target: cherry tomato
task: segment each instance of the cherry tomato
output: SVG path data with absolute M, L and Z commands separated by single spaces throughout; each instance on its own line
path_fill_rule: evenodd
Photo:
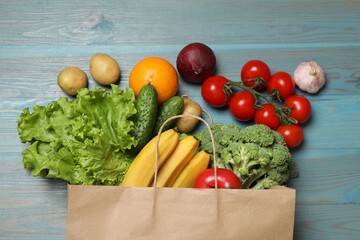
M 270 128 L 274 130 L 278 128 L 280 126 L 281 122 L 278 116 L 276 115 L 275 108 L 272 104 L 268 103 L 262 105 L 262 108 L 257 109 L 255 115 L 255 123 L 258 124 L 262 124 L 266 125 Z
M 240 76 L 242 81 L 244 85 L 250 87 L 254 86 L 256 77 L 257 78 L 261 78 L 266 82 L 268 82 L 270 78 L 271 74 L 271 73 L 270 69 L 266 63 L 260 60 L 258 60 L 254 59 L 249 61 L 244 64 L 241 70 Z M 262 90 L 265 86 L 265 84 L 260 84 L 254 89 L 258 90 Z
M 289 149 L 290 148 L 294 148 L 298 146 L 302 143 L 303 139 L 303 131 L 301 126 L 297 124 L 293 124 L 291 125 L 287 125 L 278 127 L 276 130 L 278 132 L 282 135 Z
M 304 96 L 300 95 L 292 95 L 286 99 L 284 103 L 285 105 L 292 109 L 292 111 L 290 115 L 291 117 L 298 121 L 298 124 L 301 124 L 305 122 L 310 118 L 311 114 L 311 104 L 309 100 Z
M 279 91 L 279 95 L 281 99 L 284 99 L 292 95 L 295 89 L 295 82 L 291 76 L 291 75 L 285 72 L 276 72 L 276 73 L 272 75 L 268 83 L 267 88 L 268 92 L 271 94 L 275 89 Z
M 208 78 L 202 83 L 201 90 L 201 94 L 206 103 L 213 107 L 222 107 L 228 104 L 230 100 L 232 95 L 230 86 L 228 83 L 228 79 L 222 76 L 216 75 Z M 227 87 L 224 86 L 227 85 Z
M 241 91 L 236 93 L 235 93 L 230 101 L 229 105 L 229 109 L 231 113 L 237 120 L 242 121 L 248 121 L 252 119 L 254 117 L 256 110 L 254 106 L 255 102 L 255 98 L 254 95 L 247 91 Z
M 217 184 L 218 188 L 236 189 L 240 189 L 241 187 L 241 183 L 239 178 L 231 171 L 227 169 L 223 168 L 217 168 Z M 209 168 L 200 173 L 197 177 L 194 186 L 196 188 L 215 188 L 215 172 L 214 168 Z

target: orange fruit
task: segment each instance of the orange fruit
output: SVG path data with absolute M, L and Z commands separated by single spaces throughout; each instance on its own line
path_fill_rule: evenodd
M 157 92 L 158 98 L 159 105 L 177 94 L 179 84 L 178 77 L 176 70 L 172 64 L 168 61 L 162 58 L 158 57 L 148 57 L 139 61 L 133 68 L 130 74 L 129 79 L 129 85 L 133 90 L 137 97 L 140 91 L 143 86 L 149 84 L 153 85 Z

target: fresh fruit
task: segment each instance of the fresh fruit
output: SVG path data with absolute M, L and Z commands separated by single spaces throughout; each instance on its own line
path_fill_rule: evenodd
M 206 103 L 213 107 L 223 107 L 228 104 L 231 98 L 232 94 L 231 89 L 229 84 L 228 86 L 228 79 L 227 79 L 223 76 L 215 75 L 217 76 L 212 76 L 208 78 L 202 83 L 201 90 L 201 94 Z
M 129 151 L 132 155 L 136 155 L 154 135 L 153 136 L 153 131 L 157 114 L 158 105 L 157 100 L 157 93 L 155 89 L 152 85 L 146 85 L 142 87 L 142 88 L 135 102 L 135 106 L 138 112 L 131 118 L 134 124 L 134 129 L 131 133 L 132 137 L 133 135 L 137 141 L 137 145 Z
M 236 189 L 240 189 L 241 187 L 241 183 L 239 178 L 231 171 L 227 169 L 221 168 L 216 168 L 216 178 L 215 177 L 215 169 L 213 168 L 209 168 L 200 173 L 197 177 L 194 186 L 196 188 L 215 188 L 215 179 L 218 179 L 217 180 L 217 188 Z
M 256 100 L 253 94 L 247 91 L 242 91 L 235 93 L 232 97 L 229 104 L 229 109 L 234 118 L 240 121 L 247 121 L 252 120 L 254 116 L 256 111 L 255 106 L 255 100 Z
M 256 84 L 258 85 L 254 88 L 257 90 L 262 90 L 266 85 L 266 84 L 270 79 L 271 73 L 270 69 L 266 63 L 260 60 L 254 59 L 255 60 L 250 60 L 244 64 L 241 70 L 240 75 L 242 81 L 245 86 L 252 87 Z
M 90 61 L 89 68 L 90 73 L 94 80 L 100 84 L 104 85 L 108 85 L 116 83 L 119 80 L 120 76 L 120 68 L 116 60 L 111 56 L 107 54 L 103 53 L 96 53 L 91 57 Z
M 305 96 L 293 94 L 285 100 L 284 104 L 290 108 L 291 108 L 291 112 L 290 116 L 296 120 L 298 124 L 301 124 L 305 122 L 310 118 L 311 114 L 311 104 L 310 102 Z
M 187 136 L 179 140 L 178 144 L 172 153 L 162 166 L 158 172 L 156 184 L 157 187 L 171 187 L 181 172 L 191 159 L 194 155 L 199 145 L 199 141 L 194 137 L 188 134 Z
M 216 62 L 216 58 L 214 53 L 211 48 L 206 45 L 202 43 L 195 42 L 187 45 L 180 51 L 177 57 L 176 64 L 178 71 L 183 79 L 191 83 L 202 83 L 206 79 L 211 76 L 215 73 Z
M 291 125 L 287 125 L 278 127 L 276 130 L 278 132 L 282 135 L 285 141 L 288 148 L 294 148 L 298 146 L 302 143 L 304 135 L 303 132 L 302 127 L 297 124 L 293 124 Z
M 77 67 L 65 67 L 59 74 L 57 78 L 57 82 L 59 86 L 59 87 L 63 89 L 63 91 L 72 96 L 77 95 L 79 89 L 87 87 L 88 83 L 88 79 L 86 73 L 79 68 Z
M 159 57 L 148 57 L 139 61 L 133 68 L 130 74 L 129 79 L 129 85 L 134 91 L 136 96 L 138 95 L 142 87 L 149 84 L 153 85 L 157 92 L 158 96 L 158 105 L 163 103 L 172 97 L 175 96 L 178 90 L 178 76 L 176 70 L 171 63 L 164 59 Z
M 267 87 L 268 93 L 270 93 L 271 94 L 274 90 L 278 91 L 280 99 L 285 99 L 293 94 L 293 93 L 295 89 L 295 83 L 291 75 L 286 72 L 275 72 L 271 77 L 268 83 Z
M 155 149 L 158 139 L 157 135 L 149 141 L 134 159 L 125 175 L 124 179 L 121 185 L 123 186 L 142 187 L 147 187 L 151 184 L 154 175 L 156 162 L 155 153 L 156 149 Z M 179 140 L 179 135 L 174 129 L 170 129 L 160 134 L 160 138 L 158 144 L 158 154 L 157 165 L 159 169 L 166 160 L 171 154 L 177 145 Z
M 281 124 L 280 118 L 276 115 L 276 111 L 275 107 L 271 104 L 270 103 L 266 103 L 261 106 L 262 107 L 256 110 L 254 119 L 256 124 L 262 124 L 266 125 L 271 128 L 271 129 L 276 130 Z
M 210 159 L 210 154 L 209 154 L 203 150 L 199 152 L 195 154 L 195 155 L 185 167 L 176 179 L 172 187 L 179 188 L 190 188 L 194 187 L 195 181 L 198 175 L 208 167 Z
M 158 134 L 159 131 L 161 127 L 169 118 L 179 114 L 182 113 L 184 106 L 184 99 L 180 96 L 177 95 L 172 97 L 168 100 L 162 104 L 160 106 L 158 110 L 157 117 L 155 123 L 154 131 L 154 135 Z M 172 127 L 176 120 L 175 119 L 170 121 L 165 125 L 163 126 L 162 131 L 165 131 Z

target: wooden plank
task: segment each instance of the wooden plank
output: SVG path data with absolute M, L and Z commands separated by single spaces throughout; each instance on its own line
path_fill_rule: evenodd
M 360 32 L 355 30 L 359 20 L 360 5 L 358 1 L 347 0 L 341 1 L 252 1 L 223 1 L 218 5 L 216 0 L 207 1 L 205 5 L 202 1 L 196 2 L 191 0 L 181 1 L 160 1 L 156 2 L 146 1 L 116 1 L 99 4 L 92 2 L 85 4 L 80 1 L 55 1 L 45 2 L 13 1 L 8 0 L 1 2 L 0 17 L 3 33 L 0 37 L 0 43 L 5 45 L 62 44 L 151 44 L 186 43 L 190 39 L 212 43 L 275 44 L 294 43 L 298 44 L 307 43 L 357 43 L 360 38 Z
M 303 239 L 310 240 L 337 240 L 341 239 L 348 240 L 352 240 L 359 239 L 360 227 L 360 208 L 359 204 L 342 204 L 320 205 L 313 204 L 315 205 L 302 205 L 296 208 L 295 234 L 294 239 L 297 240 Z
M 360 127 L 358 123 L 360 120 L 360 112 L 353 109 L 360 109 L 360 98 L 357 94 L 350 98 L 338 97 L 327 98 L 322 96 L 320 99 L 311 99 L 312 107 L 312 115 L 309 121 L 303 125 L 304 135 L 304 141 L 300 148 L 302 152 L 311 149 L 341 149 L 354 148 L 359 149 L 360 143 Z M 22 109 L 27 108 L 31 109 L 35 104 L 45 106 L 51 101 L 58 98 L 41 98 L 27 99 L 12 98 L 8 99 L 3 99 L 0 103 L 0 125 L 1 126 L 0 133 L 2 137 L 0 140 L 0 148 L 7 152 L 8 146 L 14 146 L 18 151 L 19 140 L 16 127 Z M 200 96 L 194 96 L 193 99 L 200 103 L 212 116 L 215 121 L 226 123 L 235 123 L 243 127 L 253 124 L 253 122 L 248 122 L 244 123 L 235 120 L 227 109 L 215 109 L 208 106 L 206 104 Z
M 98 87 L 89 74 L 89 60 L 94 52 L 106 52 L 112 55 L 118 62 L 122 71 L 120 82 L 122 88 L 128 86 L 128 78 L 132 68 L 143 57 L 154 55 L 162 57 L 168 60 L 175 66 L 176 56 L 185 44 L 155 48 L 131 48 L 115 47 L 111 48 L 103 47 L 58 47 L 44 49 L 43 47 L 20 47 L 16 48 L 0 46 L 0 72 L 8 72 L 2 79 L 0 93 L 0 97 L 8 97 L 41 98 L 66 96 L 57 85 L 56 80 L 59 73 L 65 66 L 77 66 L 84 70 L 89 77 L 89 88 Z M 267 62 L 273 72 L 280 71 L 285 71 L 292 74 L 300 62 L 316 60 L 324 69 L 328 80 L 326 86 L 317 94 L 310 97 L 318 98 L 324 96 L 356 94 L 360 94 L 360 71 L 354 62 L 360 62 L 360 47 L 314 48 L 303 48 L 299 49 L 285 48 L 277 49 L 269 48 L 261 49 L 253 48 L 245 49 L 237 48 L 238 45 L 211 45 L 217 57 L 217 74 L 225 76 L 238 82 L 240 70 L 244 63 L 251 59 L 261 59 Z M 199 88 L 181 80 L 180 92 L 195 96 L 199 95 Z

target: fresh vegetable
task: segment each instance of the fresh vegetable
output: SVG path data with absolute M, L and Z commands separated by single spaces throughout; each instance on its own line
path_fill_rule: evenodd
M 189 96 L 185 95 L 183 96 L 182 96 L 184 100 L 184 105 L 182 114 L 187 115 L 192 115 L 196 116 L 201 117 L 202 113 L 202 109 L 200 105 L 195 101 L 190 98 Z M 195 127 L 197 124 L 199 120 L 195 118 L 191 117 L 184 117 L 177 119 L 175 122 L 175 126 L 180 133 L 188 133 L 192 131 Z
M 210 159 L 210 154 L 209 154 L 203 150 L 199 152 L 195 154 L 195 155 L 184 168 L 176 179 L 172 187 L 179 188 L 190 188 L 194 187 L 195 182 L 198 175 L 208 167 Z
M 264 109 L 264 104 L 268 104 L 272 105 L 275 110 L 275 115 L 279 118 L 282 125 L 293 124 L 298 122 L 290 116 L 291 110 L 290 108 L 283 104 L 283 102 L 279 97 L 279 92 L 278 90 L 274 90 L 269 94 L 264 93 L 256 90 L 255 88 L 245 86 L 242 82 L 237 82 L 229 80 L 229 84 L 236 90 L 236 86 L 237 87 L 250 93 L 254 96 L 255 101 L 254 104 L 254 108 L 258 110 Z M 264 100 L 266 103 L 261 104 Z M 261 111 L 257 114 L 259 115 L 262 111 Z M 256 112 L 255 115 L 256 117 Z
M 96 53 L 90 58 L 89 69 L 90 73 L 94 80 L 100 84 L 104 85 L 108 85 L 116 83 L 119 80 L 120 76 L 120 68 L 116 60 L 111 56 L 107 54 L 103 53 Z
M 111 93 L 102 88 L 93 90 L 83 89 L 79 90 L 76 99 L 71 101 L 67 98 L 63 97 L 44 106 L 36 105 L 31 113 L 27 108 L 23 110 L 18 120 L 18 132 L 22 142 L 31 144 L 22 152 L 24 167 L 29 170 L 33 176 L 48 178 L 57 178 L 62 179 L 72 184 L 94 184 L 115 185 L 120 184 L 133 158 L 127 155 L 127 151 L 136 145 L 136 140 L 130 133 L 134 127 L 133 121 L 128 120 L 136 113 L 134 92 L 129 88 L 123 91 L 113 84 Z
M 301 124 L 305 122 L 310 118 L 311 114 L 311 105 L 310 101 L 304 96 L 295 94 L 289 97 L 285 100 L 284 104 L 290 108 L 291 108 L 291 111 L 290 116 L 296 120 L 298 124 Z
M 254 59 L 255 60 L 250 60 L 244 64 L 241 70 L 240 75 L 242 81 L 244 85 L 250 87 L 254 87 L 254 84 L 257 91 L 261 90 L 265 87 L 267 82 L 270 80 L 271 72 L 269 66 L 264 62 L 260 60 Z
M 215 73 L 216 62 L 216 58 L 214 53 L 211 48 L 202 43 L 196 42 L 187 45 L 180 51 L 177 57 L 176 62 L 177 69 L 183 79 L 191 83 L 202 83 L 206 79 L 211 76 Z
M 283 185 L 291 177 L 297 176 L 295 164 L 292 160 L 292 156 L 281 134 L 271 129 L 265 125 L 252 125 L 241 129 L 237 124 L 231 124 L 225 125 L 221 123 L 212 123 L 211 127 L 215 140 L 217 166 L 220 168 L 225 168 L 234 172 L 240 179 L 243 189 L 267 189 L 277 185 Z M 195 135 L 200 141 L 199 150 L 205 150 L 211 155 L 213 154 L 211 138 L 208 130 Z
M 325 85 L 326 81 L 325 73 L 323 69 L 318 63 L 314 61 L 309 61 L 311 62 L 304 62 L 300 63 L 294 72 L 294 80 L 296 85 L 302 90 L 309 93 L 316 93 Z
M 234 189 L 240 189 L 241 187 L 241 183 L 239 178 L 231 171 L 227 169 L 221 168 L 216 168 L 216 179 L 215 176 L 215 169 L 213 168 L 209 168 L 200 173 L 196 179 L 194 186 L 196 188 L 214 188 L 216 187 L 215 182 L 215 178 L 217 181 L 217 188 Z
M 201 90 L 201 94 L 206 103 L 213 107 L 223 107 L 229 103 L 232 95 L 231 88 L 228 84 L 228 80 L 225 77 L 216 75 L 218 76 L 212 76 L 208 78 L 202 83 Z
M 290 125 L 286 125 L 278 127 L 276 130 L 278 132 L 282 135 L 285 141 L 288 148 L 294 148 L 298 146 L 302 143 L 303 139 L 303 132 L 302 127 L 297 124 L 292 124 Z
M 66 93 L 72 96 L 75 96 L 80 89 L 85 88 L 87 87 L 88 83 L 88 79 L 86 73 L 79 68 L 77 67 L 65 67 L 59 74 L 57 78 L 57 82 L 60 88 Z
M 172 153 L 169 157 L 164 163 L 158 172 L 156 184 L 157 187 L 171 187 L 181 172 L 193 157 L 199 145 L 199 141 L 194 137 L 190 135 L 188 135 L 181 139 L 180 139 L 176 147 Z
M 176 95 L 160 105 L 158 110 L 157 117 L 155 121 L 154 134 L 152 135 L 157 135 L 160 129 L 160 128 L 167 119 L 174 116 L 182 113 L 184 106 L 184 99 L 180 96 Z M 163 127 L 162 131 L 165 131 L 169 129 L 174 125 L 175 121 L 176 120 L 171 120 Z
M 240 121 L 248 121 L 252 119 L 255 115 L 256 110 L 255 107 L 255 98 L 253 94 L 247 91 L 240 91 L 236 93 L 235 93 L 232 97 L 229 104 L 229 109 L 234 118 Z
M 266 125 L 270 128 L 274 130 L 275 130 L 279 127 L 281 123 L 280 118 L 276 115 L 276 111 L 275 107 L 271 104 L 270 103 L 266 103 L 262 105 L 261 108 L 257 109 L 255 115 L 255 123 L 258 124 L 262 124 Z
M 271 93 L 274 91 L 277 91 L 279 95 L 278 95 L 280 99 L 285 99 L 294 93 L 295 87 L 295 83 L 291 75 L 286 72 L 275 72 L 271 77 L 268 83 L 267 88 L 268 92 Z
M 134 123 L 134 128 L 131 134 L 136 138 L 137 142 L 136 146 L 130 150 L 130 154 L 136 155 L 147 143 L 153 136 L 153 131 L 154 129 L 158 106 L 157 95 L 155 88 L 150 84 L 142 87 L 139 94 L 136 99 L 135 105 L 137 112 L 131 119 Z
M 154 176 L 156 160 L 155 155 L 155 147 L 157 143 L 158 137 L 157 135 L 151 139 L 139 153 L 135 158 L 131 164 L 123 180 L 121 185 L 123 186 L 142 187 L 146 187 L 150 186 Z M 179 135 L 174 129 L 170 129 L 160 134 L 160 138 L 158 144 L 158 160 L 157 165 L 159 169 L 171 154 L 174 150 L 178 143 L 179 139 Z

